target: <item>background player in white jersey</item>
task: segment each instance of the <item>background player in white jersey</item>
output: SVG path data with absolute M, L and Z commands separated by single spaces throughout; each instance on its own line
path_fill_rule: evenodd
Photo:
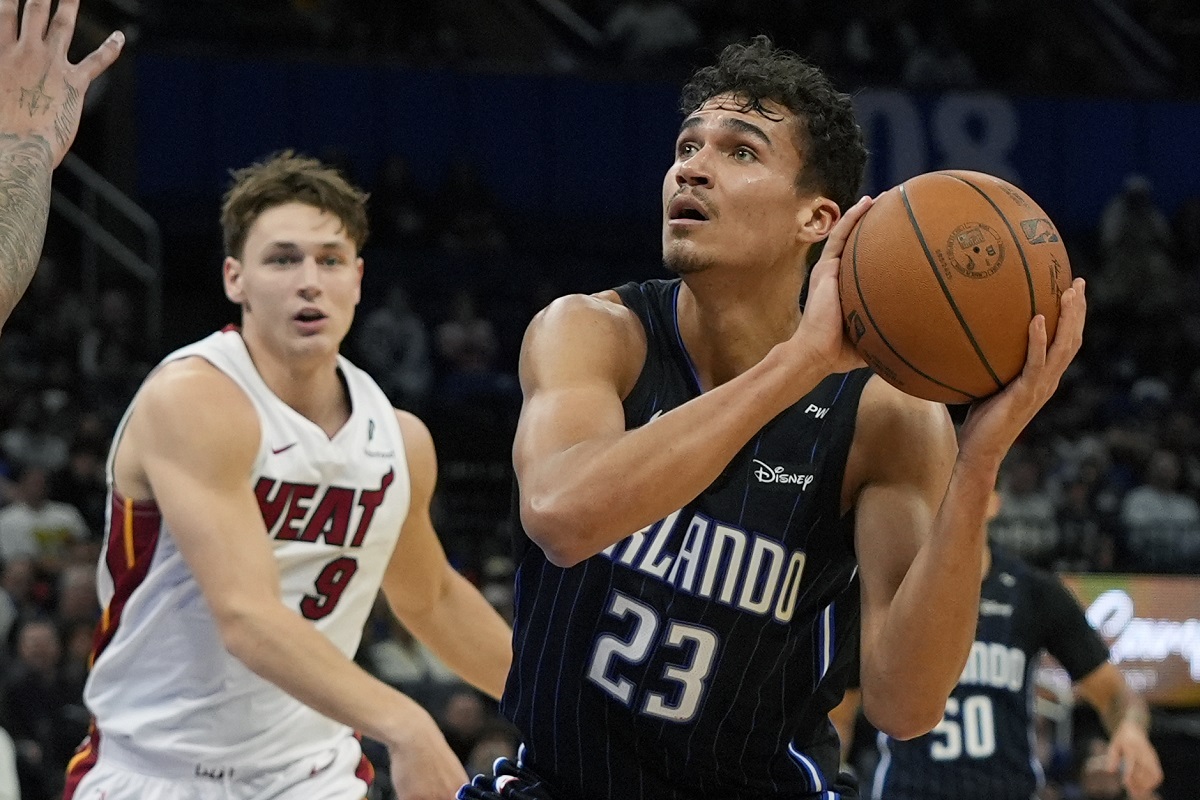
M 494 697 L 500 694 L 510 659 L 510 630 L 479 593 L 449 566 L 429 519 L 437 465 L 431 437 L 418 418 L 392 408 L 374 381 L 337 354 L 360 297 L 366 197 L 334 171 L 313 160 L 284 153 L 236 173 L 221 214 L 225 238 L 224 286 L 228 298 L 242 307 L 242 330 L 227 329 L 168 356 L 142 386 L 117 430 L 109 463 L 110 523 L 99 572 L 103 614 L 85 698 L 95 718 L 94 731 L 69 768 L 67 798 L 86 800 L 193 798 L 362 798 L 370 776 L 354 730 L 387 744 L 397 791 L 406 800 L 448 798 L 466 776 L 428 712 L 352 663 L 365 619 L 380 588 L 406 626 L 466 680 Z
M 69 64 L 66 54 L 73 35 L 80 0 L 61 0 L 52 17 L 50 0 L 28 0 L 18 25 L 18 0 L 0 0 L 0 326 L 6 321 L 31 280 L 40 257 L 50 204 L 51 171 L 61 162 L 76 136 L 87 87 L 116 60 L 124 43 L 123 33 L 113 33 L 101 46 L 77 65 Z

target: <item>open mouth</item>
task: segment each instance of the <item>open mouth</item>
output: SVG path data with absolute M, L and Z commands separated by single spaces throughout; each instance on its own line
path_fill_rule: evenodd
M 306 308 L 298 312 L 294 317 L 295 320 L 302 323 L 307 323 L 316 322 L 325 319 L 326 315 L 322 312 L 316 309 L 310 308 Z
M 702 222 L 711 219 L 701 203 L 694 198 L 680 196 L 672 200 L 668 208 L 668 217 L 669 221 L 684 220 Z

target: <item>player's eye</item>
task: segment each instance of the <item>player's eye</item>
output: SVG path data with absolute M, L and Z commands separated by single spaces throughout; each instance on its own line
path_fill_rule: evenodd
M 282 266 L 288 266 L 299 262 L 300 258 L 296 254 L 280 253 L 271 256 L 267 258 L 266 263 L 271 265 Z
M 682 158 L 687 158 L 695 154 L 699 148 L 694 142 L 686 141 L 680 143 L 677 147 L 677 157 Z
M 756 153 L 750 148 L 742 146 L 737 148 L 734 152 L 733 156 L 736 160 L 744 162 L 750 162 L 757 159 Z

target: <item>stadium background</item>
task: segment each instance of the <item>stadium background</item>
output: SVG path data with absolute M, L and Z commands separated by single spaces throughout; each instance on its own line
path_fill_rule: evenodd
M 1155 699 L 1153 735 L 1167 771 L 1162 798 L 1194 798 L 1200 770 L 1200 602 L 1200 310 L 1200 11 L 1184 0 L 969 0 L 963 3 L 706 0 L 459 0 L 438 3 L 338 0 L 86 0 L 75 50 L 88 50 L 116 26 L 131 40 L 118 66 L 90 93 L 75 154 L 58 174 L 44 263 L 0 340 L 0 558 L 6 522 L 44 495 L 75 508 L 82 522 L 46 533 L 46 557 L 32 565 L 5 558 L 1 586 L 0 722 L 16 741 L 27 799 L 53 795 L 58 774 L 87 721 L 77 698 L 95 609 L 90 576 L 103 521 L 103 458 L 114 424 L 148 367 L 168 351 L 237 318 L 220 291 L 218 205 L 230 169 L 287 146 L 333 161 L 373 195 L 365 297 L 345 352 L 430 424 L 442 459 L 436 521 L 451 557 L 504 610 L 510 601 L 506 510 L 511 476 L 508 454 L 520 394 L 513 376 L 521 332 L 532 315 L 554 296 L 658 275 L 659 190 L 678 124 L 677 90 L 692 67 L 708 62 L 721 45 L 762 31 L 813 59 L 852 94 L 872 151 L 866 190 L 875 193 L 921 171 L 948 167 L 985 170 L 1014 180 L 1040 202 L 1064 232 L 1074 271 L 1090 280 L 1091 317 L 1084 351 L 1057 396 L 1030 428 L 1005 466 L 1003 511 L 992 533 L 1046 568 L 1089 575 L 1070 585 L 1129 589 L 1136 619 L 1177 623 L 1146 626 L 1151 645 L 1121 651 L 1144 682 L 1165 674 L 1176 692 Z M 365 637 L 360 662 L 429 705 L 464 759 L 478 765 L 512 742 L 490 705 L 454 682 L 382 614 Z M 1069 703 L 1046 668 L 1042 751 L 1057 796 L 1080 797 L 1079 766 L 1097 721 Z M 1144 584 L 1126 574 L 1173 574 Z M 869 753 L 857 753 L 860 771 L 871 769 Z

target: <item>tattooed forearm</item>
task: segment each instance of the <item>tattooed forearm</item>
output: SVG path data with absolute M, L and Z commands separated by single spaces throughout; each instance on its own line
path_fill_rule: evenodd
M 22 136 L 0 133 L 0 325 L 5 322 L 31 280 L 40 257 L 46 227 L 51 189 L 52 153 L 49 143 L 39 135 Z
M 80 113 L 80 104 L 81 94 L 75 87 L 68 83 L 65 87 L 66 91 L 66 96 L 61 109 L 57 115 L 54 122 L 55 137 L 59 145 L 65 149 L 70 145 L 76 129 Z

